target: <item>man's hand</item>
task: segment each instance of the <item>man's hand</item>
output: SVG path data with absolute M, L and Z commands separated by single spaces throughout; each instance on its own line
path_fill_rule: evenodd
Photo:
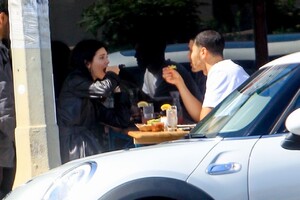
M 184 82 L 181 76 L 178 72 L 178 71 L 168 67 L 164 67 L 166 68 L 163 68 L 163 72 L 162 76 L 165 80 L 165 81 L 178 87 L 180 85 Z

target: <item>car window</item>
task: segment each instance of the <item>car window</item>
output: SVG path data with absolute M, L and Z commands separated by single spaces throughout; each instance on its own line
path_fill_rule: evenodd
M 198 135 L 204 135 L 207 137 L 214 137 L 218 136 L 223 137 L 236 137 L 248 135 L 249 133 L 245 132 L 247 127 L 263 113 L 268 108 L 272 101 L 280 96 L 286 84 L 293 76 L 293 72 L 298 66 L 294 64 L 289 65 L 280 65 L 261 70 L 253 76 L 224 100 L 205 118 L 192 130 L 194 136 Z
M 299 108 L 300 108 L 300 89 L 299 89 L 296 96 L 294 97 L 293 101 L 292 101 L 287 109 L 287 111 L 281 117 L 281 119 L 279 119 L 277 124 L 275 125 L 273 130 L 271 131 L 274 133 L 285 133 L 289 132 L 286 128 L 285 123 L 286 119 L 290 113 Z

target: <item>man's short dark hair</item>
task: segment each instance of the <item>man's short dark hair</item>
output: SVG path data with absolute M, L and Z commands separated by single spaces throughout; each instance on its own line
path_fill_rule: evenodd
M 196 46 L 200 47 L 200 46 L 204 47 L 209 51 L 214 54 L 223 55 L 223 51 L 225 46 L 225 41 L 222 35 L 216 31 L 212 30 L 206 30 L 201 32 L 196 36 L 195 41 Z
M 4 13 L 8 14 L 8 0 L 0 0 L 0 12 L 4 12 Z

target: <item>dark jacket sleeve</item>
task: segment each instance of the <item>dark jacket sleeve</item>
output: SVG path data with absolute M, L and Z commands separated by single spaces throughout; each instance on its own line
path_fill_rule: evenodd
M 78 72 L 74 72 L 66 79 L 72 79 L 65 82 L 69 84 L 67 88 L 73 88 L 72 92 L 76 95 L 75 96 L 81 97 L 96 98 L 101 98 L 110 96 L 114 89 L 119 85 L 120 81 L 118 75 L 112 72 L 108 72 L 102 80 L 98 80 L 94 81 L 92 80 L 88 77 L 83 76 Z
M 13 79 L 11 66 L 10 61 L 8 54 L 8 51 L 1 43 L 0 48 L 0 140 L 3 142 L 8 139 L 11 141 L 14 141 L 14 130 L 16 126 L 15 106 L 14 101 L 14 96 Z M 0 145 L 2 145 L 1 142 Z

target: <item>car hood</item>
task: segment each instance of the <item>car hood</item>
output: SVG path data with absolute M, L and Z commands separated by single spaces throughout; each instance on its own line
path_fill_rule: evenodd
M 124 172 L 121 172 L 120 167 L 128 172 L 125 179 L 129 180 L 132 176 L 141 178 L 149 176 L 158 176 L 163 173 L 168 172 L 168 176 L 174 176 L 180 179 L 185 180 L 190 172 L 197 166 L 206 155 L 221 139 L 187 139 L 170 142 L 145 147 L 135 148 L 123 151 L 91 158 L 98 162 L 102 170 L 109 171 L 113 171 L 117 175 L 119 171 L 124 177 Z
M 24 191 L 28 192 L 29 197 L 32 199 L 37 199 L 42 197 L 53 182 L 58 179 L 69 170 L 83 163 L 90 162 L 97 162 L 97 169 L 89 183 L 87 188 L 91 191 L 91 196 L 96 195 L 98 197 L 117 186 L 129 181 L 150 177 L 166 177 L 186 181 L 188 177 L 199 164 L 207 154 L 216 144 L 222 140 L 221 138 L 215 138 L 213 139 L 186 139 L 154 145 L 117 151 L 110 152 L 75 160 L 67 163 L 35 178 L 22 186 L 15 189 L 14 193 L 17 194 L 17 190 L 20 188 L 22 195 L 25 195 Z M 36 191 L 35 194 L 36 198 L 33 198 L 31 191 Z M 26 191 L 26 187 L 31 188 Z M 96 190 L 98 194 L 94 194 Z

